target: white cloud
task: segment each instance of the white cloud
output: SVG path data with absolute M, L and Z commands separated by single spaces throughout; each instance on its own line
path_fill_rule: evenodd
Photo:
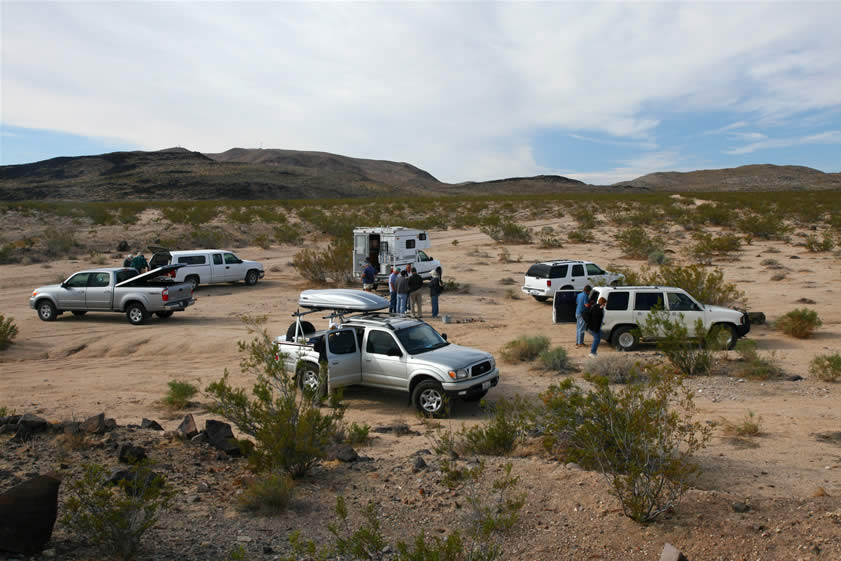
M 758 150 L 773 148 L 783 148 L 792 146 L 812 144 L 841 144 L 841 132 L 837 130 L 799 137 L 772 139 L 764 140 L 756 142 L 737 148 L 725 151 L 726 154 L 734 155 L 752 153 Z
M 532 141 L 535 130 L 586 131 L 655 147 L 663 108 L 672 112 L 709 111 L 748 112 L 747 122 L 788 118 L 804 111 L 832 110 L 841 106 L 841 49 L 836 39 L 841 17 L 839 4 L 623 3 L 78 3 L 4 2 L 2 24 L 2 120 L 4 124 L 126 140 L 152 150 L 177 144 L 205 152 L 256 146 L 329 151 L 353 156 L 408 161 L 447 181 L 475 180 L 540 173 Z
M 580 172 L 570 171 L 565 174 L 569 177 L 592 184 L 605 185 L 626 181 L 651 173 L 665 171 L 690 171 L 681 165 L 683 159 L 678 152 L 669 150 L 650 152 L 638 157 L 621 162 L 623 165 L 607 170 L 591 172 Z

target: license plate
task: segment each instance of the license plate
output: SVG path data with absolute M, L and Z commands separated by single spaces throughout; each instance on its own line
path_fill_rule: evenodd
M 482 389 L 483 391 L 489 389 L 491 385 L 491 381 L 487 381 L 482 384 Z

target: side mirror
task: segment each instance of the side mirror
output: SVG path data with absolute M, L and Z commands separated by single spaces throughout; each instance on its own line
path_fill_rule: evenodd
M 66 282 L 62 282 L 60 286 L 62 287 L 60 288 L 64 288 L 66 289 L 67 287 Z
M 446 333 L 441 333 L 441 337 L 446 341 L 448 340 L 448 337 Z

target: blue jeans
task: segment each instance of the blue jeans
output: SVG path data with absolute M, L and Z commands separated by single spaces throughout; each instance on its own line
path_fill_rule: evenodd
M 602 334 L 601 335 L 601 330 L 597 331 L 591 330 L 587 331 L 592 335 L 593 339 L 592 346 L 591 344 L 590 354 L 596 355 L 601 338 Z
M 393 291 L 391 292 L 390 293 L 390 300 L 389 313 L 393 313 L 397 312 L 397 293 Z
M 408 293 L 397 293 L 397 313 L 405 313 L 407 308 Z
M 586 323 L 580 314 L 575 317 L 577 322 L 576 329 L 576 344 L 580 345 L 584 343 L 584 336 L 587 329 L 586 327 Z
M 430 298 L 432 313 L 432 318 L 437 318 L 439 309 L 438 308 L 438 301 L 439 295 L 435 294 L 430 294 Z

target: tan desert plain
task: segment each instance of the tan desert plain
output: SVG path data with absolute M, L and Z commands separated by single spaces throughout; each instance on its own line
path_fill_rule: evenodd
M 653 524 L 640 525 L 625 517 L 601 476 L 543 455 L 538 444 L 520 447 L 510 458 L 484 457 L 489 478 L 498 476 L 508 461 L 526 499 L 518 522 L 502 536 L 502 559 L 657 560 L 665 543 L 673 543 L 691 560 L 841 560 L 841 443 L 818 436 L 841 432 L 841 383 L 822 382 L 808 372 L 813 356 L 841 351 L 841 258 L 837 252 L 809 252 L 800 244 L 755 239 L 727 260 L 715 261 L 727 280 L 745 292 L 750 310 L 765 313 L 770 324 L 752 326 L 749 336 L 763 356 L 772 357 L 788 376 L 800 375 L 801 380 L 755 380 L 722 375 L 689 379 L 700 419 L 713 425 L 713 438 L 696 456 L 702 474 L 678 506 Z M 143 326 L 131 326 L 122 314 L 62 315 L 56 322 L 41 322 L 27 304 L 32 289 L 84 268 L 96 266 L 87 258 L 0 266 L 0 310 L 20 327 L 16 343 L 0 355 L 0 406 L 53 420 L 80 419 L 102 412 L 124 426 L 151 417 L 172 431 L 187 412 L 203 427 L 209 399 L 199 393 L 187 409 L 173 413 L 160 404 L 170 380 L 190 381 L 202 390 L 229 370 L 233 384 L 250 388 L 252 381 L 240 372 L 237 342 L 249 338 L 242 316 L 266 316 L 265 327 L 272 336 L 286 333 L 300 291 L 311 287 L 290 264 L 299 246 L 275 245 L 267 249 L 252 247 L 231 248 L 243 257 L 263 262 L 267 276 L 255 286 L 223 285 L 199 288 L 195 305 L 165 321 L 152 318 Z M 354 523 L 367 502 L 377 503 L 383 531 L 390 541 L 410 539 L 421 530 L 443 538 L 457 526 L 466 509 L 464 492 L 447 490 L 440 482 L 435 455 L 423 456 L 431 467 L 413 473 L 414 453 L 433 448 L 426 433 L 433 424 L 418 417 L 404 395 L 367 388 L 347 389 L 345 420 L 377 428 L 408 424 L 409 434 L 371 431 L 374 438 L 357 452 L 371 460 L 350 465 L 328 461 L 298 485 L 293 505 L 285 513 L 268 519 L 237 512 L 234 499 L 248 474 L 244 460 L 224 461 L 196 452 L 191 473 L 170 464 L 174 448 L 190 448 L 154 433 L 141 439 L 154 460 L 178 473 L 173 479 L 180 493 L 176 508 L 165 515 L 145 540 L 141 558 L 163 559 L 181 550 L 185 559 L 222 559 L 238 545 L 253 559 L 280 559 L 289 533 L 299 529 L 304 537 L 328 541 L 328 526 L 338 493 L 348 497 Z M 470 290 L 445 292 L 440 298 L 441 313 L 452 317 L 452 324 L 428 320 L 451 341 L 493 353 L 501 365 L 501 382 L 488 396 L 489 402 L 518 395 L 532 398 L 569 376 L 580 379 L 586 369 L 588 348 L 574 348 L 574 324 L 553 325 L 550 303 L 537 302 L 519 292 L 525 270 L 534 262 L 563 257 L 589 259 L 606 268 L 617 265 L 638 269 L 643 262 L 623 258 L 610 225 L 594 228 L 591 244 L 565 243 L 561 249 L 541 249 L 536 245 L 499 245 L 478 229 L 432 230 L 430 254 L 442 262 L 445 280 L 454 280 Z M 544 335 L 568 351 L 573 369 L 562 374 L 545 372 L 531 363 L 506 364 L 498 358 L 503 344 L 522 335 Z M 49 445 L 34 443 L 25 451 L 10 452 L 0 436 L 0 468 L 19 475 L 61 468 L 61 460 L 45 452 Z M 823 324 L 809 339 L 794 339 L 769 326 L 787 311 L 806 306 L 817 310 Z M 457 402 L 440 427 L 456 430 L 486 418 L 478 404 Z M 736 424 L 751 414 L 761 425 L 759 435 L 735 439 L 722 430 L 725 421 Z M 130 230 L 132 244 L 145 240 L 157 211 L 147 210 Z M 549 226 L 562 232 L 576 227 L 569 216 L 523 223 L 534 230 Z M 665 239 L 679 261 L 688 239 L 677 225 Z M 95 236 L 115 243 L 127 235 L 122 226 L 101 226 Z M 58 548 L 68 558 L 90 558 L 90 549 Z M 58 523 L 52 539 L 58 543 L 73 542 L 67 530 Z M 636 351 L 641 359 L 658 357 L 655 347 Z M 737 361 L 733 351 L 718 353 L 721 361 Z M 603 342 L 600 356 L 618 352 Z M 105 265 L 122 264 L 111 251 Z M 511 261 L 502 263 L 498 256 L 506 248 Z M 304 245 L 317 248 L 327 243 L 314 239 Z M 782 268 L 766 267 L 770 257 Z

